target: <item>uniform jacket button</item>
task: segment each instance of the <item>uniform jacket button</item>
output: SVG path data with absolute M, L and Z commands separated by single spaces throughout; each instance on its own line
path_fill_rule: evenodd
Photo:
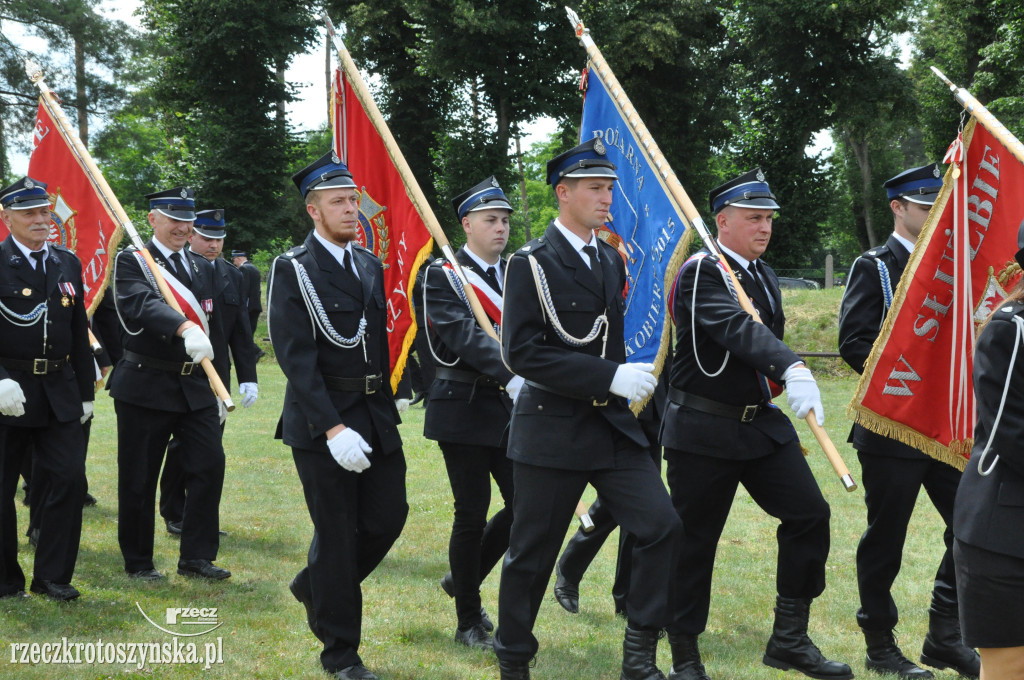
M 544 405 L 540 404 L 537 407 L 538 412 L 543 410 L 543 406 Z

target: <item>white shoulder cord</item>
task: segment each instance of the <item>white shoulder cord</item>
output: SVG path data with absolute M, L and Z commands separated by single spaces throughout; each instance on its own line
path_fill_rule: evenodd
M 36 324 L 42 322 L 43 340 L 43 351 L 45 352 L 48 342 L 48 304 L 46 291 L 44 290 L 44 300 L 26 314 L 21 314 L 16 312 L 0 302 L 0 313 L 13 325 L 21 327 L 28 327 Z
M 561 324 L 554 306 L 544 271 L 533 255 L 529 255 L 528 258 L 532 266 L 533 274 L 542 310 L 550 318 L 553 328 L 562 341 L 569 345 L 581 347 L 591 343 L 598 335 L 603 324 L 604 330 L 601 358 L 605 358 L 609 326 L 607 315 L 607 309 L 595 319 L 593 327 L 587 336 L 583 338 L 577 338 L 568 334 Z
M 711 378 L 716 377 L 722 373 L 727 365 L 731 353 L 727 350 L 722 363 L 719 369 L 713 373 L 709 373 L 702 365 L 699 358 L 696 343 L 696 316 L 695 312 L 696 302 L 696 298 L 701 262 L 697 261 L 694 282 L 692 291 L 691 310 L 691 337 L 694 357 L 698 367 L 704 375 Z M 723 270 L 722 275 L 727 287 L 738 300 L 736 293 L 732 288 L 731 282 Z
M 459 363 L 460 359 L 458 356 L 451 364 L 440 359 L 434 350 L 430 337 L 430 331 L 428 327 L 423 330 L 427 340 L 429 350 L 432 357 L 437 364 L 444 367 L 452 367 Z M 427 279 L 429 268 L 424 271 L 424 276 L 422 288 L 424 324 L 428 324 L 427 299 Z M 456 289 L 462 299 L 467 302 L 463 291 Z
M 998 426 L 1002 416 L 1012 377 L 1012 371 L 1019 348 L 1024 341 L 1024 319 L 1014 315 L 1013 320 L 1017 326 L 1016 340 L 1010 360 L 1000 404 L 990 432 L 988 442 L 979 459 L 978 472 L 980 476 L 988 476 L 995 468 L 999 460 L 999 454 L 996 455 L 991 465 L 986 470 L 984 467 L 986 458 L 993 443 Z
M 328 340 L 333 344 L 344 349 L 352 349 L 361 343 L 365 360 L 368 360 L 365 339 L 365 334 L 367 323 L 364 309 L 356 335 L 350 338 L 346 338 L 338 333 L 331 324 L 318 295 L 304 266 L 295 259 L 290 259 L 295 271 L 299 289 L 308 312 L 315 327 L 319 327 Z
M 139 329 L 133 332 L 128 327 L 126 322 L 122 316 L 117 301 L 117 283 L 116 270 L 119 254 L 114 259 L 113 267 L 111 277 L 111 291 L 114 295 L 114 307 L 122 329 L 129 335 L 136 336 L 142 333 L 144 329 L 141 325 Z M 155 287 L 155 282 L 152 281 L 151 273 L 144 267 L 142 267 L 143 272 Z M 122 252 L 129 253 L 133 251 L 127 249 Z

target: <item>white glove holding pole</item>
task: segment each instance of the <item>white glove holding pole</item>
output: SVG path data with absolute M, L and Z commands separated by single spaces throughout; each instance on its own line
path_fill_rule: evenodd
M 214 356 L 214 351 L 210 341 L 200 326 L 192 326 L 184 331 L 182 335 L 184 342 L 186 351 L 192 358 L 194 363 L 199 363 L 205 358 L 212 360 Z
M 258 395 L 258 384 L 253 382 L 239 383 L 239 392 L 242 397 L 242 404 L 243 408 L 249 408 L 257 401 Z
M 94 411 L 94 402 L 90 401 L 82 402 L 83 411 L 83 415 L 80 419 L 81 424 L 85 424 L 89 419 L 93 417 Z
M 793 365 L 787 369 L 783 376 L 789 406 L 795 413 L 797 418 L 804 419 L 813 408 L 819 426 L 824 426 L 825 417 L 819 389 L 809 369 L 802 365 Z
M 395 400 L 396 409 L 398 410 L 399 414 L 405 413 L 409 408 L 411 404 L 411 400 L 406 398 L 400 398 Z
M 25 414 L 24 404 L 26 400 L 25 396 L 19 383 L 13 379 L 8 378 L 0 380 L 0 415 L 19 417 Z
M 222 399 L 217 398 L 219 424 L 223 426 L 226 421 L 228 412 L 225 404 Z
M 522 387 L 525 381 L 523 377 L 516 375 L 505 385 L 505 391 L 514 403 L 516 402 Z
M 340 466 L 349 471 L 360 473 L 371 466 L 370 462 L 365 454 L 371 453 L 372 449 L 368 443 L 352 428 L 346 428 L 326 442 L 332 456 Z
M 632 401 L 645 399 L 653 393 L 657 385 L 657 378 L 653 375 L 654 365 L 649 363 L 619 364 L 609 389 L 610 392 Z

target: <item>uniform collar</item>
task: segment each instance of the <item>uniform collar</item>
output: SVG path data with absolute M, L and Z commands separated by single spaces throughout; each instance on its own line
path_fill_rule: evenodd
M 905 247 L 908 253 L 914 252 L 913 251 L 915 243 L 904 237 L 898 234 L 894 231 L 891 236 L 896 239 L 899 243 Z
M 27 260 L 32 260 L 31 253 L 36 252 L 42 252 L 44 261 L 49 256 L 48 248 L 48 244 L 44 242 L 44 244 L 40 251 L 33 251 L 12 236 L 11 240 L 24 255 Z M 34 264 L 30 266 L 34 266 Z
M 567 241 L 572 248 L 576 251 L 589 267 L 590 265 L 590 258 L 581 250 L 586 246 L 596 246 L 596 235 L 591 231 L 591 242 L 586 242 L 577 235 L 562 224 L 558 218 L 555 218 L 554 225 Z M 598 253 L 597 259 L 600 260 L 599 249 L 597 249 Z
M 313 235 L 331 256 L 335 258 L 340 266 L 344 269 L 344 253 L 347 251 L 350 255 L 350 260 L 353 264 L 353 273 L 358 277 L 358 269 L 355 265 L 355 258 L 351 240 L 343 247 L 327 240 L 314 230 Z

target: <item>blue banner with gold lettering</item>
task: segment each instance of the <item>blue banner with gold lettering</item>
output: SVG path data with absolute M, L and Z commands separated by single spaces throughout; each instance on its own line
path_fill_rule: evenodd
M 643 145 L 638 142 L 622 111 L 609 94 L 596 69 L 591 69 L 587 78 L 580 136 L 581 142 L 592 137 L 601 137 L 607 152 L 607 158 L 616 164 L 619 179 L 615 182 L 610 221 L 597 235 L 616 248 L 625 262 L 628 280 L 626 293 L 625 340 L 628 362 L 655 363 L 656 374 L 660 374 L 671 337 L 669 317 L 666 308 L 666 293 L 683 259 L 681 239 L 689 224 L 671 196 Z

